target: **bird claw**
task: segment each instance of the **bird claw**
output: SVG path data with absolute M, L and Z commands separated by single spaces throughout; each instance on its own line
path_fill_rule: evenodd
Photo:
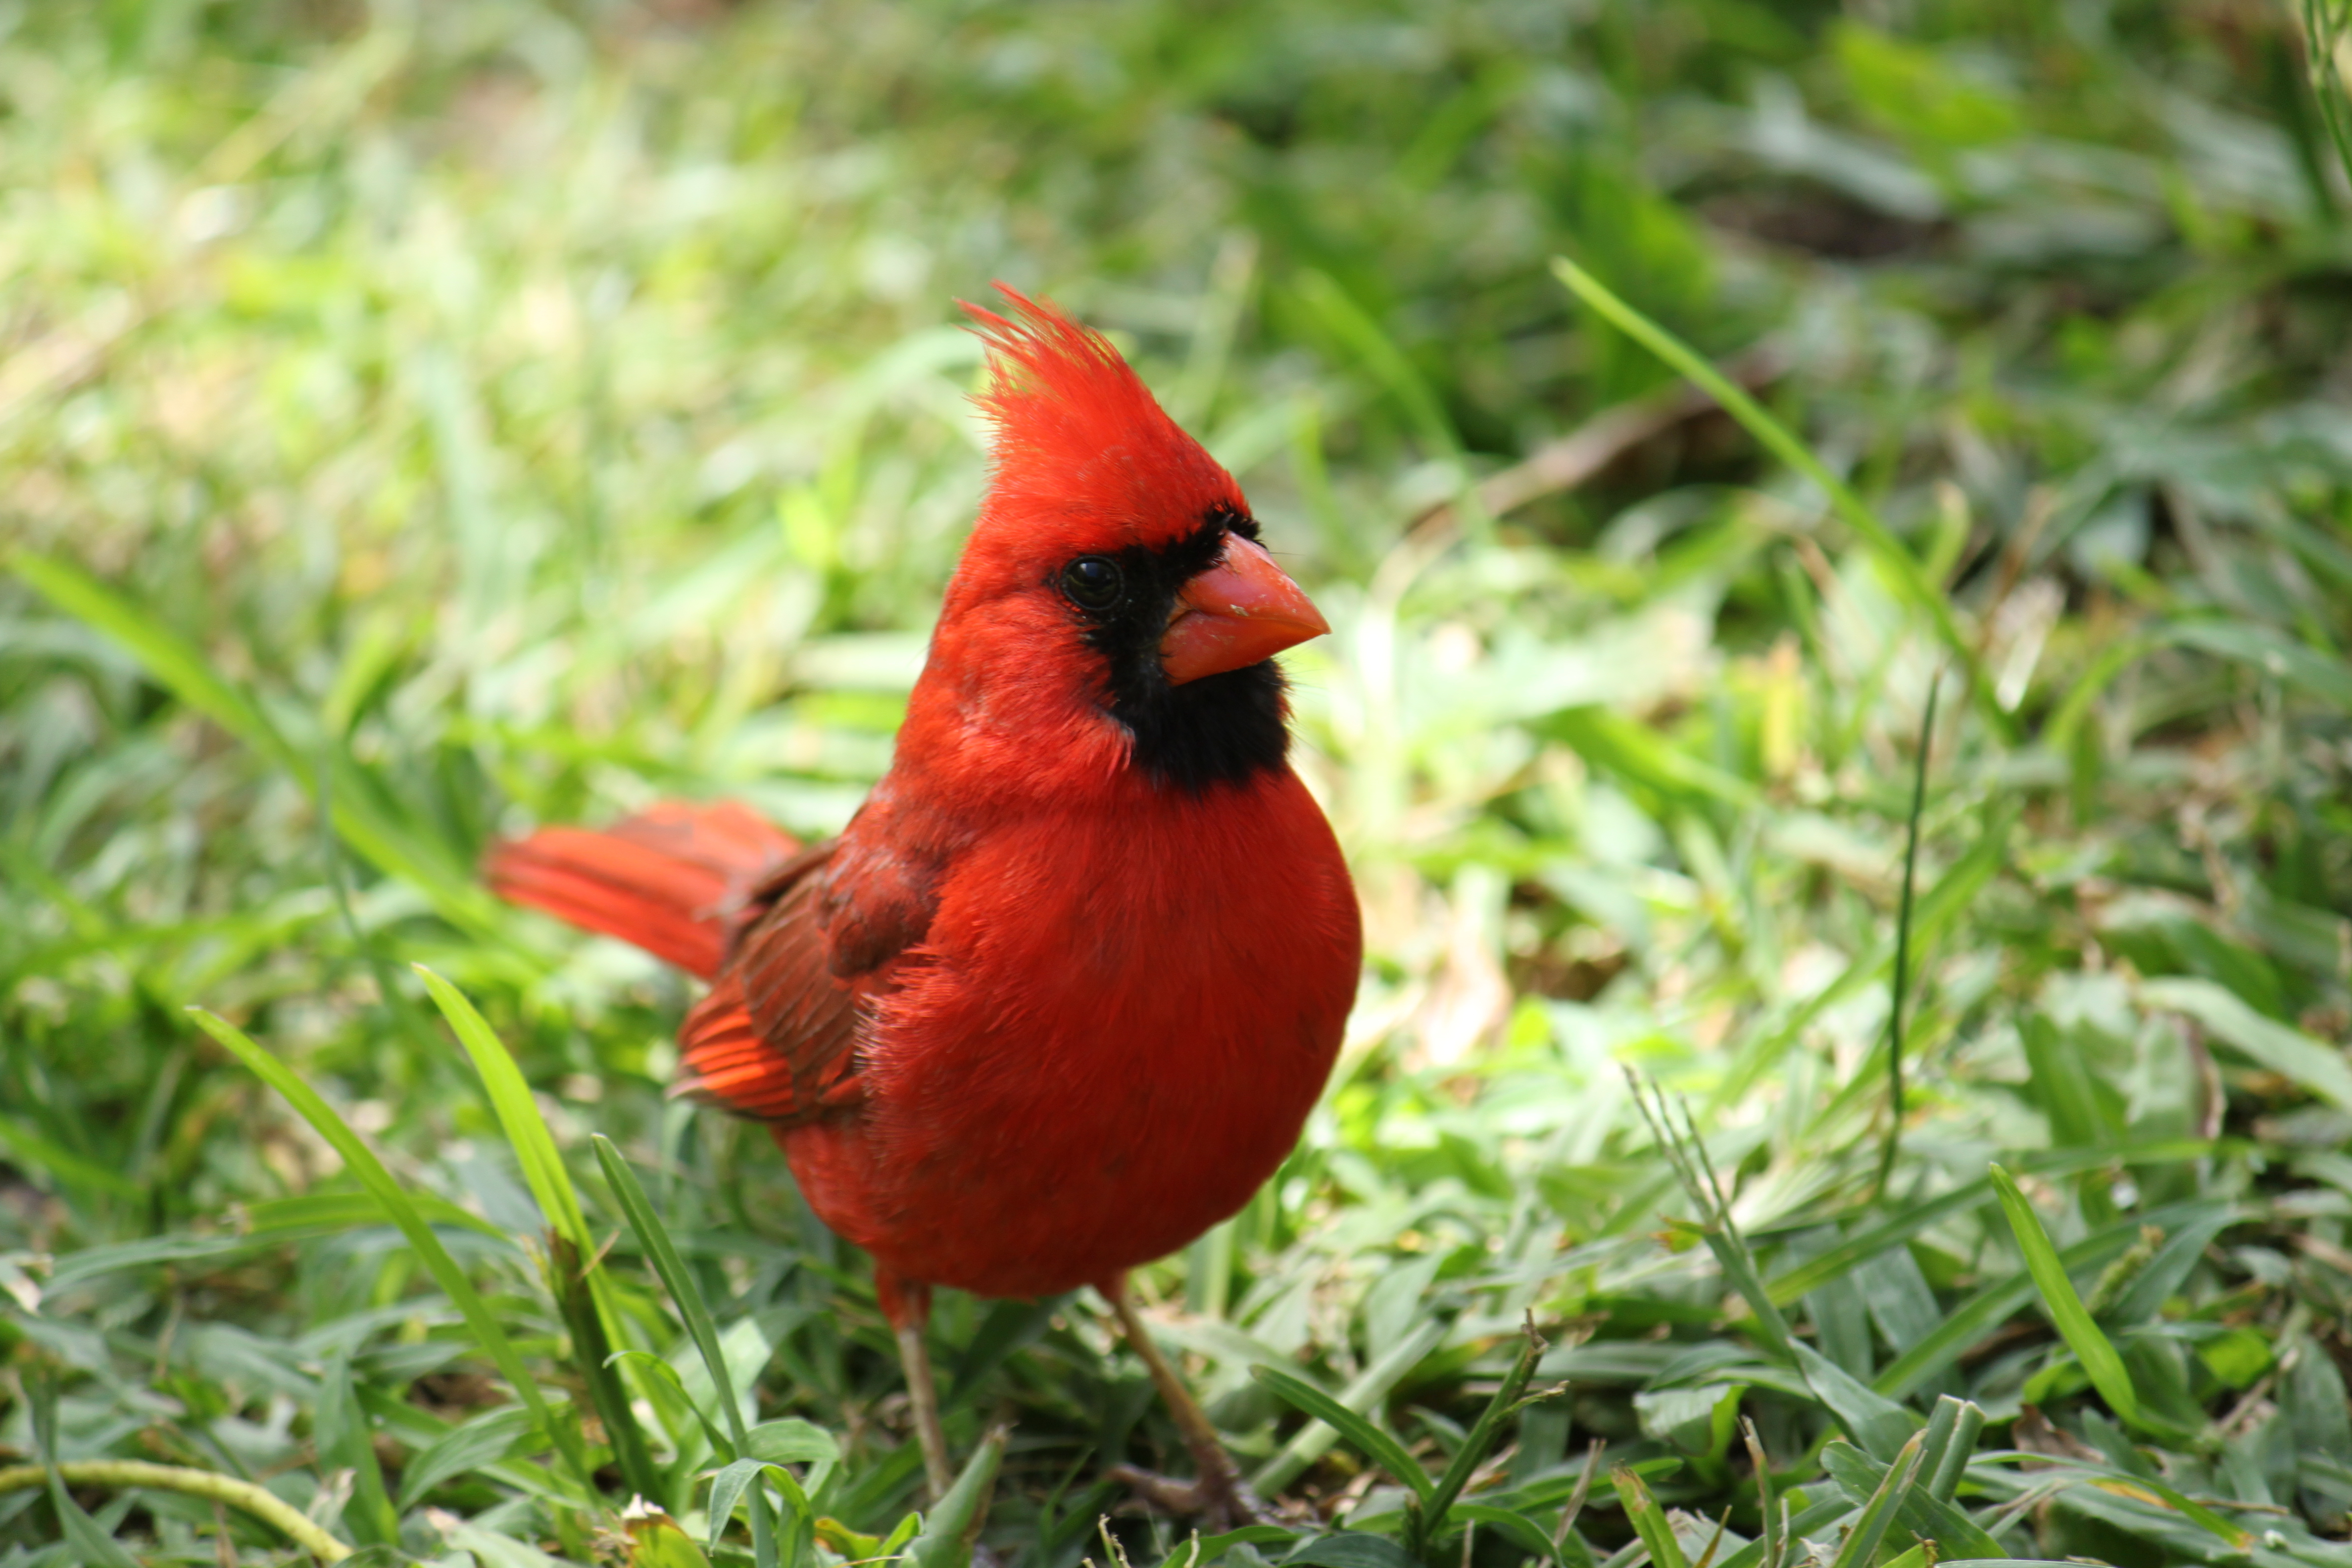
M 1232 1468 L 1229 1459 L 1223 1464 L 1204 1467 L 1200 1478 L 1189 1480 L 1165 1476 L 1127 1464 L 1115 1465 L 1108 1471 L 1109 1478 L 1125 1485 L 1146 1501 L 1179 1517 L 1198 1518 L 1212 1531 L 1222 1531 L 1252 1524 L 1275 1522 L 1271 1509 Z

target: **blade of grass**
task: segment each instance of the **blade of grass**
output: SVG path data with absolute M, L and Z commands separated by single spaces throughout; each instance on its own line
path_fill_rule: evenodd
M 1797 1511 L 1784 1521 L 1783 1537 L 1786 1542 L 1801 1542 L 1816 1536 L 1851 1516 L 1854 1511 L 1853 1503 L 1840 1493 Z M 1716 1564 L 1714 1568 L 1761 1568 L 1765 1542 L 1759 1538 Z
M 1519 1354 L 1433 1489 L 1408 1510 L 1408 1550 L 1424 1552 L 1432 1540 L 1444 1531 L 1448 1510 L 1501 1435 L 1503 1424 L 1517 1408 L 1523 1393 L 1547 1346 L 1529 1319 L 1523 1329 L 1524 1340 Z
M 548 1280 L 572 1345 L 572 1358 L 622 1473 L 623 1482 L 633 1494 L 648 1500 L 664 1496 L 663 1479 L 622 1377 L 638 1364 L 633 1361 L 617 1361 L 592 1282 L 604 1277 L 600 1267 L 583 1257 L 566 1236 L 549 1233 Z
M 328 1359 L 320 1379 L 319 1402 L 314 1415 L 314 1435 L 322 1470 L 328 1467 L 352 1471 L 352 1491 L 341 1515 L 345 1527 L 362 1546 L 390 1546 L 398 1543 L 398 1523 L 374 1448 L 373 1427 L 356 1395 L 347 1351 L 339 1351 Z
M 731 1443 L 731 1451 L 723 1456 L 730 1462 L 745 1454 L 750 1438 L 714 1322 L 699 1290 L 628 1163 L 608 1137 L 592 1133 L 592 1147 L 640 1244 L 672 1298 L 710 1376 Z M 775 1568 L 778 1552 L 771 1531 L 764 1489 L 754 1486 L 748 1494 L 755 1560 L 759 1568 Z
M 257 1237 L 274 1237 L 278 1232 L 340 1231 L 384 1220 L 381 1205 L 366 1192 L 310 1193 L 290 1198 L 263 1200 L 245 1206 L 236 1215 L 240 1232 Z M 512 1246 L 515 1238 L 482 1216 L 474 1215 L 431 1193 L 408 1194 L 411 1203 L 428 1224 L 463 1229 Z M 76 1254 L 71 1261 L 78 1271 L 90 1267 L 90 1254 Z
M 1992 1331 L 2032 1299 L 2035 1286 L 2031 1274 L 2019 1274 L 1988 1285 L 1948 1313 L 1937 1328 L 1877 1374 L 1871 1387 L 1890 1398 L 1906 1398 L 1937 1370 Z M 2144 1225 L 2179 1226 L 2200 1222 L 2211 1212 L 2210 1205 L 2175 1205 L 2102 1230 L 2065 1249 L 2059 1258 L 2068 1272 L 2102 1264 L 2131 1246 Z
M 1888 1467 L 1885 1478 L 1862 1510 L 1832 1563 L 1832 1568 L 1864 1568 L 1873 1561 L 1889 1526 L 1893 1523 L 1921 1465 L 1924 1434 L 1916 1434 Z
M 2352 5 L 2341 0 L 2303 0 L 2302 13 L 2310 81 L 2332 143 L 2347 180 L 2352 180 L 2352 107 L 2347 107 L 2347 85 L 2340 75 L 2338 48 L 2346 37 L 2352 37 Z
M 1251 1368 L 1252 1377 L 1301 1413 L 1328 1424 L 1362 1456 L 1408 1488 L 1424 1506 L 1433 1495 L 1433 1485 L 1425 1471 L 1399 1441 L 1361 1414 L 1305 1380 L 1276 1367 L 1260 1365 Z
M 1611 1480 L 1627 1516 L 1642 1543 L 1647 1548 L 1654 1568 L 1689 1568 L 1688 1562 L 1667 1518 L 1638 1473 L 1622 1463 L 1611 1470 Z
M 2338 1050 L 2308 1034 L 2258 1013 L 2235 994 L 2210 981 L 2176 975 L 2146 980 L 2138 987 L 2140 1000 L 2147 1006 L 2180 1013 L 2197 1021 L 2220 1040 L 2254 1060 L 2259 1065 L 2289 1079 L 2340 1109 L 2352 1110 L 2352 1068 Z
M 1918 737 L 1913 794 L 1908 816 L 1892 979 L 1888 1041 L 1889 1112 L 1874 1187 L 1876 1199 L 1885 1199 L 1899 1152 L 1905 1107 L 1904 1053 L 1905 1010 L 1911 970 L 1912 921 L 1919 839 L 1941 672 L 1930 680 Z
M 2137 1392 L 2120 1355 L 2087 1312 L 2041 1221 L 2007 1171 L 1996 1163 L 1989 1168 L 1995 1190 L 2027 1265 L 2029 1274 L 2061 1334 L 2111 1408 L 2128 1424 L 2141 1419 Z
M 635 1363 L 614 1363 L 612 1356 L 623 1320 L 611 1297 L 609 1277 L 592 1262 L 599 1254 L 555 1141 L 513 1057 L 462 991 L 421 963 L 412 965 L 483 1079 L 493 1110 L 514 1152 L 532 1196 L 551 1226 L 550 1286 L 573 1341 L 577 1365 L 628 1486 L 639 1497 L 659 1496 L 658 1473 L 622 1378 Z
M 1918 1537 L 1937 1541 L 1944 1549 L 1972 1555 L 1994 1555 L 2002 1550 L 1999 1542 L 1953 1503 L 1933 1498 L 1924 1479 L 1906 1492 L 1897 1510 L 1897 1521 Z M 1888 1467 L 1843 1443 L 1832 1443 L 1824 1447 L 1821 1459 L 1832 1479 L 1856 1507 L 1867 1502 L 1885 1480 Z M 1934 1458 L 1931 1442 L 1923 1446 L 1919 1468 L 1924 1478 Z
M 457 988 L 422 963 L 412 964 L 483 1079 L 493 1110 L 518 1160 L 528 1186 L 551 1226 L 586 1255 L 594 1249 L 577 1195 L 551 1133 L 513 1058 L 476 1008 Z
M 1893 1217 L 1782 1271 L 1769 1281 L 1768 1289 L 1776 1305 L 1792 1306 L 1814 1290 L 1845 1275 L 1864 1261 L 1949 1218 L 1982 1205 L 1990 1197 L 1990 1182 L 1979 1179 L 1929 1200 L 1906 1205 Z
M 1764 1550 L 1761 1568 L 1780 1568 L 1784 1559 L 1785 1543 L 1780 1506 L 1772 1487 L 1769 1458 L 1752 1419 L 1743 1415 L 1740 1419 L 1740 1427 L 1757 1486 Z
M 1454 502 L 1465 533 L 1481 542 L 1492 538 L 1493 523 L 1479 500 L 1466 466 L 1462 465 L 1463 445 L 1439 397 L 1415 365 L 1379 322 L 1328 273 L 1310 268 L 1300 274 L 1296 288 L 1297 298 L 1318 317 L 1324 328 L 1345 345 L 1389 394 L 1427 447 L 1430 455 L 1454 460 L 1460 486 Z
M 1859 1447 L 1882 1461 L 1890 1460 L 1906 1440 L 1919 1431 L 1920 1418 L 1912 1411 L 1882 1395 L 1801 1342 L 1792 1342 L 1791 1348 L 1797 1366 L 1818 1401 Z
M 1975 1404 L 1948 1394 L 1939 1397 L 1931 1417 L 1924 1461 L 1930 1472 L 1928 1492 L 1938 1500 L 1948 1502 L 1953 1499 L 1985 1423 L 1985 1412 Z
M 1751 1252 L 1731 1215 L 1727 1195 L 1716 1173 L 1686 1105 L 1683 1107 L 1681 1129 L 1675 1126 L 1674 1105 L 1661 1088 L 1627 1068 L 1626 1072 L 1635 1103 L 1662 1153 L 1701 1214 L 1704 1237 L 1732 1287 L 1748 1302 L 1768 1348 L 1778 1361 L 1790 1360 L 1793 1342 L 1788 1323 L 1765 1286 Z
M 529 1412 L 515 1406 L 501 1406 L 479 1413 L 412 1455 L 403 1468 L 397 1508 L 405 1510 L 423 1500 L 439 1482 L 497 1462 L 506 1458 L 532 1428 Z
M 558 1451 L 583 1505 L 595 1496 L 580 1435 L 575 1426 L 559 1418 L 488 1306 L 391 1173 L 326 1101 L 278 1060 L 234 1026 L 203 1008 L 188 1009 L 199 1026 L 279 1094 L 332 1146 L 383 1213 L 397 1226 L 465 1320 L 470 1331 Z
M 1541 1559 L 1556 1563 L 1560 1561 L 1559 1551 L 1525 1514 L 1496 1506 L 1458 1501 L 1449 1506 L 1450 1517 L 1469 1526 L 1483 1526 L 1527 1552 L 1538 1554 Z M 1485 1537 L 1465 1534 L 1465 1546 L 1467 1551 Z
M 1562 1546 L 1569 1537 L 1588 1499 L 1592 1483 L 1599 1474 L 1607 1447 L 1606 1439 L 1595 1438 L 1589 1443 L 1584 1464 L 1578 1476 L 1574 1487 L 1563 1506 L 1560 1517 L 1552 1533 L 1555 1558 L 1559 1558 Z M 1766 1568 L 1779 1568 L 1776 1564 L 1768 1564 Z
M 967 1568 L 972 1559 L 972 1548 L 983 1525 L 1007 1441 L 1007 1430 L 1001 1426 L 989 1432 L 948 1491 L 927 1514 L 923 1530 L 907 1547 L 907 1560 L 921 1568 Z
M 708 1545 L 715 1552 L 736 1508 L 754 1488 L 754 1484 L 762 1475 L 772 1478 L 786 1498 L 788 1517 L 794 1522 L 805 1521 L 813 1527 L 815 1517 L 799 1480 L 781 1462 L 748 1458 L 737 1459 L 712 1474 L 708 1511 Z M 789 1538 L 776 1542 L 779 1561 L 797 1562 L 798 1542 Z
M 1428 1319 L 1346 1386 L 1337 1397 L 1342 1406 L 1357 1413 L 1370 1409 L 1443 1342 L 1448 1330 L 1444 1322 Z M 1298 1433 L 1251 1477 L 1251 1485 L 1263 1495 L 1276 1496 L 1339 1440 L 1339 1428 L 1318 1419 Z
M 1928 617 L 1944 646 L 1964 671 L 1969 691 L 1989 724 L 2006 740 L 2015 738 L 2015 721 L 1998 706 L 1971 647 L 1942 594 L 1927 577 L 1916 560 L 1849 486 L 1833 475 L 1796 436 L 1708 361 L 1569 258 L 1556 256 L 1551 264 L 1555 275 L 1577 297 L 1709 395 L 1762 446 L 1820 489 L 1841 518 L 1854 531 L 1894 581 L 1898 595 Z
M 2257 1539 L 2252 1532 L 2233 1524 L 2167 1483 L 2144 1473 L 2123 1470 L 2105 1464 L 2060 1456 L 2045 1456 L 2021 1451 L 1994 1451 L 1981 1457 L 2001 1462 L 2051 1468 L 2077 1474 L 2093 1480 L 2115 1483 L 2112 1490 L 2146 1507 L 2159 1507 L 2178 1514 L 2224 1544 L 2231 1552 L 2242 1552 Z

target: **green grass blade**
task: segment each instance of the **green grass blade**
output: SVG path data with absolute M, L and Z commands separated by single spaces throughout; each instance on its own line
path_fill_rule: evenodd
M 577 1427 L 557 1415 L 488 1306 L 391 1173 L 326 1101 L 277 1058 L 229 1024 L 200 1007 L 188 1009 L 199 1026 L 284 1098 L 339 1152 L 348 1168 L 402 1233 L 460 1313 L 476 1338 L 562 1457 L 582 1502 L 595 1495 Z
M 335 830 L 370 862 L 422 890 L 448 921 L 479 935 L 499 930 L 488 895 L 469 883 L 441 848 L 425 843 L 384 806 L 383 796 L 341 749 L 315 765 L 281 732 L 250 694 L 215 671 L 203 653 L 147 608 L 72 563 L 21 550 L 8 559 L 14 572 L 68 616 L 119 645 L 168 691 L 282 770 L 305 783 L 327 773 L 327 805 Z
M 577 1195 L 553 1139 L 512 1056 L 467 998 L 457 987 L 422 963 L 412 965 L 481 1076 L 494 1112 L 518 1160 L 527 1184 L 551 1226 L 586 1254 L 593 1255 L 593 1247 Z
M 1370 1419 L 1297 1375 L 1272 1366 L 1261 1365 L 1251 1368 L 1251 1376 L 1296 1409 L 1335 1428 L 1339 1436 L 1400 1483 L 1409 1487 L 1426 1507 L 1433 1494 L 1433 1484 L 1427 1474 L 1399 1440 L 1373 1424 Z
M 1832 1563 L 1832 1568 L 1868 1568 L 1889 1528 L 1896 1517 L 1921 1466 L 1923 1434 L 1914 1435 L 1889 1466 L 1885 1479 L 1864 1506 Z
M 1816 1397 L 1859 1447 L 1881 1461 L 1891 1459 L 1919 1429 L 1920 1418 L 1913 1412 L 1882 1395 L 1801 1342 L 1792 1342 L 1791 1347 L 1797 1365 Z
M 403 1468 L 398 1507 L 404 1511 L 424 1499 L 438 1483 L 508 1458 L 534 1427 L 529 1411 L 512 1405 L 486 1410 L 456 1426 L 410 1458 Z
M 421 963 L 415 970 L 476 1067 L 533 1198 L 551 1226 L 550 1285 L 577 1350 L 577 1364 L 630 1489 L 644 1498 L 659 1495 L 659 1482 L 644 1433 L 620 1378 L 623 1367 L 611 1360 L 623 1320 L 611 1300 L 609 1276 L 589 1263 L 599 1252 L 551 1132 L 512 1056 L 462 991 Z
M 572 1342 L 573 1365 L 579 1372 L 629 1492 L 648 1500 L 663 1497 L 667 1489 L 622 1376 L 639 1363 L 633 1361 L 616 1362 L 604 1310 L 601 1310 L 594 1284 L 604 1278 L 601 1266 L 592 1264 L 564 1235 L 550 1233 L 548 1263 L 549 1283 Z
M 1668 1519 L 1638 1473 L 1622 1463 L 1612 1468 L 1610 1479 L 1628 1519 L 1643 1544 L 1647 1547 L 1654 1568 L 1690 1568 L 1687 1561 Z
M 2170 642 L 2236 662 L 2322 699 L 2347 712 L 2352 712 L 2352 665 L 2260 624 L 2234 618 L 2179 621 L 2158 629 L 2157 635 Z
M 2038 1467 L 2048 1465 L 2093 1479 L 2114 1483 L 2116 1493 L 2145 1507 L 2155 1507 L 2175 1513 L 2221 1542 L 2230 1552 L 2242 1552 L 2258 1539 L 2252 1531 L 2231 1523 L 2214 1511 L 2149 1473 L 2126 1470 L 2094 1461 L 2012 1451 L 1997 1451 L 1985 1458 Z
M 1349 1411 L 1368 1411 L 1444 1340 L 1448 1325 L 1432 1319 L 1425 1321 L 1344 1388 L 1337 1398 Z M 1253 1486 L 1264 1495 L 1277 1495 L 1318 1458 L 1339 1439 L 1339 1428 L 1318 1419 L 1298 1433 L 1251 1477 Z
M 1941 677 L 1940 669 L 1930 682 L 1918 736 L 1913 792 L 1907 821 L 1892 979 L 1887 1042 L 1889 1086 L 1889 1111 L 1874 1188 L 1879 1198 L 1885 1196 L 1900 1149 L 1905 1104 L 1904 1064 L 1906 1005 L 1910 974 L 1914 900 L 1920 833 Z
M 2020 1274 L 1988 1285 L 1949 1311 L 1937 1328 L 1877 1374 L 1871 1386 L 1889 1398 L 1906 1398 L 1937 1370 L 1986 1336 L 2033 1298 L 2035 1288 L 2031 1274 Z M 2144 1224 L 2175 1227 L 2204 1223 L 2213 1211 L 2209 1204 L 2174 1205 L 2103 1230 L 2066 1248 L 2059 1257 L 2067 1272 L 2102 1265 L 2135 1243 Z M 2053 1167 L 2063 1172 L 2079 1167 L 2072 1163 L 2060 1163 Z
M 796 1527 L 813 1527 L 814 1516 L 796 1478 L 782 1464 L 748 1457 L 727 1464 L 712 1475 L 708 1510 L 708 1543 L 715 1552 L 737 1507 L 762 1476 L 772 1478 L 784 1496 L 788 1519 Z M 779 1556 L 790 1561 L 792 1542 L 780 1542 Z
M 257 1237 L 316 1230 L 339 1231 L 383 1222 L 385 1217 L 380 1204 L 366 1192 L 310 1193 L 290 1198 L 263 1200 L 245 1206 L 240 1215 L 240 1230 Z M 412 1205 L 428 1224 L 463 1229 L 513 1246 L 515 1238 L 489 1221 L 431 1193 L 408 1194 Z M 82 1266 L 87 1259 L 77 1254 L 76 1266 Z
M 709 1373 L 732 1447 L 724 1457 L 730 1462 L 743 1455 L 750 1438 L 711 1314 L 666 1227 L 654 1210 L 632 1168 L 608 1137 L 592 1133 L 592 1147 L 640 1244 L 672 1298 Z M 770 1526 L 764 1489 L 754 1485 L 748 1493 L 755 1559 L 761 1568 L 774 1568 L 777 1549 Z
M 2326 0 L 2302 0 L 2302 16 L 2310 82 L 2332 145 L 2347 181 L 2352 181 L 2352 86 L 2346 82 L 2340 67 L 2342 42 L 2352 36 L 2352 7 L 2333 6 Z
M 907 1547 L 907 1560 L 919 1568 L 970 1568 L 973 1548 L 984 1521 L 1007 1440 L 1006 1429 L 999 1427 L 988 1433 L 947 1492 L 926 1515 L 923 1530 Z
M 1937 1542 L 1942 1549 L 1972 1555 L 1997 1555 L 2002 1549 L 1998 1542 L 1977 1525 L 1962 1509 L 1932 1495 L 1927 1478 L 1934 1458 L 1933 1434 L 1923 1434 L 1918 1482 L 1906 1493 L 1897 1510 L 1896 1521 L 1912 1534 Z M 1864 1506 L 1874 1496 L 1885 1479 L 1889 1468 L 1844 1443 L 1831 1443 L 1822 1453 L 1823 1467 L 1854 1506 Z
M 729 1459 L 740 1456 L 748 1441 L 748 1433 L 711 1314 L 667 1229 L 655 1211 L 630 1165 L 607 1136 L 592 1133 L 591 1143 L 639 1242 L 673 1300 L 712 1380 L 734 1452 Z
M 2352 1068 L 2339 1051 L 2303 1031 L 2259 1014 L 2234 993 L 2208 980 L 2169 976 L 2143 982 L 2138 990 L 2144 1005 L 2185 1015 L 2204 1026 L 2212 1035 L 2261 1065 L 2289 1079 L 2341 1110 L 2352 1110 Z
M 21 551 L 8 557 L 11 569 L 60 609 L 125 648 L 161 686 L 286 773 L 307 783 L 322 771 L 330 776 L 329 808 L 336 830 L 372 863 L 421 889 L 446 918 L 478 935 L 499 930 L 488 894 L 469 884 L 446 854 L 421 841 L 388 811 L 359 769 L 341 752 L 332 752 L 322 768 L 313 766 L 277 727 L 247 691 L 216 673 L 203 653 L 170 628 L 162 618 L 72 563 Z
M 1484 1527 L 1477 1541 L 1488 1540 L 1488 1532 L 1507 1541 L 1522 1551 L 1538 1555 L 1540 1560 L 1557 1563 L 1562 1560 L 1558 1547 L 1545 1536 L 1540 1528 L 1525 1515 L 1500 1507 L 1456 1501 L 1449 1506 L 1449 1518 L 1459 1523 Z
M 1812 1291 L 1845 1275 L 1861 1263 L 1893 1246 L 1900 1245 L 1950 1217 L 1977 1207 L 1990 1198 L 1990 1181 L 1972 1182 L 1932 1199 L 1904 1206 L 1895 1216 L 1780 1272 L 1769 1282 L 1769 1294 L 1777 1306 L 1792 1306 Z
M 1769 1459 L 1752 1419 L 1742 1415 L 1740 1427 L 1758 1492 L 1763 1555 L 1761 1568 L 1780 1568 L 1786 1558 L 1780 1504 L 1772 1485 Z
M 1682 1108 L 1682 1124 L 1677 1128 L 1674 1117 L 1675 1106 L 1663 1089 L 1627 1068 L 1635 1104 L 1662 1153 L 1703 1217 L 1704 1237 L 1729 1283 L 1753 1311 L 1759 1334 L 1776 1359 L 1788 1360 L 1794 1343 L 1785 1319 L 1765 1286 L 1752 1253 L 1730 1214 L 1729 1196 L 1719 1180 L 1686 1106 Z
M 341 1516 L 352 1538 L 363 1546 L 397 1544 L 398 1524 L 374 1447 L 373 1427 L 356 1395 L 348 1353 L 341 1351 L 329 1358 L 322 1373 L 313 1430 L 321 1469 L 350 1469 L 353 1478 L 351 1496 Z
M 1841 1494 L 1809 1506 L 1785 1521 L 1783 1534 L 1786 1541 L 1798 1542 L 1815 1537 L 1834 1526 L 1853 1512 L 1853 1505 Z M 1762 1568 L 1766 1544 L 1760 1538 L 1722 1560 L 1713 1568 Z
M 1995 1190 L 2025 1259 L 2030 1275 L 2057 1329 L 2108 1405 L 2127 1423 L 2140 1420 L 2137 1395 L 2120 1354 L 2087 1312 L 2041 1221 L 2007 1171 L 1996 1163 L 1989 1169 Z
M 1708 361 L 1572 261 L 1559 256 L 1552 259 L 1553 272 L 1573 294 L 1710 395 L 1762 446 L 1820 489 L 1841 518 L 1855 531 L 1892 579 L 1898 594 L 1929 619 L 1945 647 L 1964 670 L 1970 692 L 1990 723 L 2006 739 L 2015 734 L 2014 722 L 1998 705 L 1979 667 L 1971 640 L 1965 635 L 1940 589 L 1927 580 L 1916 560 L 1851 488 L 1831 472 L 1796 436 Z
M 1431 1530 L 1444 1531 L 1447 1511 L 1502 1434 L 1504 1423 L 1517 1411 L 1525 1390 L 1547 1346 L 1529 1322 L 1524 1331 L 1524 1341 L 1517 1357 L 1424 1501 L 1426 1520 Z
M 1930 1425 L 1930 1440 L 1923 1451 L 1929 1471 L 1928 1492 L 1938 1500 L 1948 1502 L 1957 1495 L 1958 1487 L 1985 1425 L 1985 1412 L 1974 1403 L 1945 1395 L 1938 1399 Z

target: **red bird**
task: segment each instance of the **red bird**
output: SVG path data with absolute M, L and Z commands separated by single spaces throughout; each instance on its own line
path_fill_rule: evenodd
M 878 1298 L 898 1333 L 933 1494 L 950 1479 L 922 1333 L 932 1286 L 1026 1299 L 1095 1285 L 1113 1305 L 1193 1448 L 1199 1479 L 1156 1494 L 1231 1518 L 1255 1510 L 1206 1418 L 1145 1332 L 1123 1289 L 1126 1270 L 1179 1248 L 1239 1209 L 1288 1153 L 1331 1068 L 1358 982 L 1361 931 L 1349 873 L 1327 821 L 1288 763 L 1285 680 L 1269 656 L 1329 627 L 1269 554 L 1234 479 L 1167 416 L 1108 342 L 1052 307 L 1003 289 L 1013 319 L 967 305 L 991 355 L 992 388 L 978 400 L 994 427 L 992 478 L 942 609 L 888 772 L 838 839 L 803 848 L 739 805 L 668 805 L 601 832 L 553 827 L 491 851 L 486 874 L 500 895 L 632 942 L 711 982 L 682 1026 L 680 1092 L 769 1123 L 815 1214 L 874 1258 Z

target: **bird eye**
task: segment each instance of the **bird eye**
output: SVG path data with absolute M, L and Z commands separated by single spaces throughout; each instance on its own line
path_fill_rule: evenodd
M 1118 602 L 1123 588 L 1123 574 L 1117 563 L 1100 556 L 1082 556 L 1071 562 L 1062 572 L 1059 587 L 1068 599 L 1082 609 L 1100 612 Z

